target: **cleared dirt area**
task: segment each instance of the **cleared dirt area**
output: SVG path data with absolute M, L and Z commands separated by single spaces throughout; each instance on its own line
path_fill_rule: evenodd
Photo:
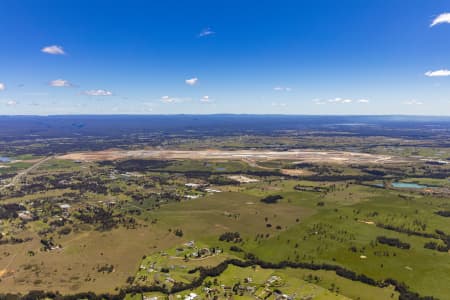
M 163 160 L 174 159 L 196 159 L 201 160 L 220 159 L 250 161 L 279 160 L 279 159 L 292 160 L 299 162 L 322 162 L 343 164 L 352 163 L 362 164 L 375 163 L 398 163 L 407 161 L 403 158 L 384 155 L 338 151 L 324 151 L 302 150 L 281 151 L 243 150 L 234 151 L 214 150 L 201 150 L 197 151 L 179 150 L 113 150 L 86 152 L 70 153 L 56 158 L 79 161 L 96 161 L 126 159 L 159 159 Z
M 227 177 L 233 180 L 237 181 L 241 183 L 249 183 L 258 182 L 259 180 L 251 178 L 241 175 L 232 175 Z
M 280 172 L 285 175 L 292 176 L 300 176 L 308 174 L 309 175 L 313 173 L 305 170 L 295 169 L 281 169 Z

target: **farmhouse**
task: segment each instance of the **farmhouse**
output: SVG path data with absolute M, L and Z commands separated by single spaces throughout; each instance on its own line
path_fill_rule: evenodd
M 18 212 L 18 217 L 23 220 L 28 221 L 32 220 L 33 218 L 33 216 L 30 211 L 26 210 L 24 211 L 22 211 Z
M 188 187 L 193 188 L 197 188 L 203 185 L 195 183 L 186 183 L 185 186 Z
M 205 192 L 212 193 L 219 193 L 222 191 L 218 190 L 209 188 L 204 189 Z
M 193 241 L 190 241 L 184 244 L 184 246 L 191 248 L 193 248 L 195 245 L 195 241 L 191 240 Z
M 185 296 L 184 300 L 193 300 L 197 298 L 198 296 L 197 294 L 192 292 L 193 293 L 189 293 L 191 294 Z
M 60 204 L 59 207 L 63 210 L 68 210 L 72 207 L 68 204 Z

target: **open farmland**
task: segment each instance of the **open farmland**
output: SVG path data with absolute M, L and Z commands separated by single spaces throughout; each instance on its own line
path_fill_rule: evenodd
M 14 142 L 3 146 L 0 191 L 0 293 L 43 299 L 58 293 L 57 299 L 86 298 L 84 293 L 92 292 L 90 299 L 143 299 L 143 297 L 217 299 L 277 299 L 281 297 L 296 299 L 445 299 L 449 293 L 450 237 L 450 166 L 446 159 L 450 154 L 443 145 L 424 145 L 424 138 L 342 137 L 316 137 L 317 147 L 298 147 L 304 138 L 287 131 L 279 137 L 256 135 L 199 138 L 189 133 L 168 136 L 154 145 L 141 142 L 113 149 L 111 143 L 125 142 L 125 137 L 107 137 L 84 149 L 73 148 L 70 139 L 49 139 L 47 144 L 32 140 Z M 348 147 L 352 140 L 362 142 L 360 147 Z M 406 144 L 403 151 L 393 144 Z

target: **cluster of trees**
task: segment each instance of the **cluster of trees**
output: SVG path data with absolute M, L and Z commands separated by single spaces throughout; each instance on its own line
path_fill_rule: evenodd
M 441 240 L 445 245 L 439 245 L 435 242 L 427 242 L 424 246 L 424 248 L 429 249 L 445 252 L 450 250 L 450 235 L 445 234 L 443 231 L 437 229 L 434 233 L 418 232 L 403 228 L 399 227 L 396 227 L 392 225 L 388 225 L 377 223 L 377 226 L 385 229 L 416 236 Z
M 45 251 L 49 251 L 55 248 L 55 245 L 52 239 L 41 239 L 41 241 L 40 241 L 43 246 L 43 250 Z
M 438 239 L 440 238 L 438 234 L 429 233 L 425 232 L 419 232 L 411 230 L 407 228 L 399 227 L 393 225 L 380 223 L 376 223 L 376 226 L 384 229 L 393 231 L 410 235 L 428 238 L 434 238 Z
M 208 182 L 212 184 L 219 185 L 237 185 L 240 183 L 237 181 L 232 179 L 225 176 L 217 175 L 213 175 L 208 178 Z
M 225 232 L 219 236 L 219 240 L 222 241 L 238 243 L 242 241 L 242 239 L 239 232 Z
M 230 251 L 237 252 L 243 252 L 245 251 L 241 248 L 237 246 L 233 245 L 230 247 Z
M 80 220 L 81 222 L 89 224 L 94 224 L 98 225 L 97 230 L 105 231 L 110 230 L 118 226 L 122 217 L 122 214 L 114 215 L 112 210 L 106 210 L 101 207 L 87 207 L 84 209 L 79 208 L 74 217 Z
M 3 239 L 3 236 L 0 232 L 0 245 L 11 244 L 18 244 L 28 242 L 33 240 L 34 239 L 30 237 L 22 238 L 12 237 L 8 239 Z
M 371 175 L 382 177 L 386 176 L 386 172 L 384 171 L 375 169 L 361 168 L 362 171 Z
M 436 214 L 443 217 L 450 217 L 450 211 L 438 211 L 434 213 Z
M 410 244 L 405 242 L 401 242 L 399 239 L 395 238 L 390 238 L 383 236 L 378 236 L 376 239 L 378 243 L 383 244 L 390 245 L 388 246 L 396 247 L 400 249 L 410 249 Z
M 326 187 L 314 186 L 308 186 L 297 184 L 299 185 L 294 186 L 294 189 L 298 191 L 316 192 L 326 192 L 330 189 Z
M 143 172 L 155 170 L 160 170 L 169 167 L 172 163 L 171 161 L 157 160 L 135 159 L 130 159 L 126 160 L 115 162 L 117 163 L 110 163 L 114 165 L 116 169 L 122 172 Z
M 26 210 L 26 209 L 23 205 L 15 203 L 10 203 L 8 204 L 4 204 L 0 206 L 0 219 L 10 219 L 17 218 L 18 216 L 17 212 L 20 211 Z
M 260 200 L 262 202 L 268 204 L 274 204 L 278 202 L 279 200 L 283 199 L 283 196 L 279 195 L 270 195 Z
M 110 264 L 104 264 L 106 265 L 102 265 L 97 267 L 97 271 L 103 273 L 110 273 L 114 271 L 114 266 Z
M 432 241 L 425 243 L 424 248 L 434 250 L 441 252 L 448 252 L 450 250 L 448 246 L 446 245 L 442 245 L 437 243 L 433 241 Z

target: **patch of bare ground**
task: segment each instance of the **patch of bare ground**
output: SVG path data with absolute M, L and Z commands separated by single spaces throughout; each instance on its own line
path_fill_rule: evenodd
M 379 163 L 395 163 L 406 162 L 405 158 L 396 157 L 385 155 L 380 155 L 364 153 L 337 151 L 292 150 L 288 151 L 248 150 L 224 151 L 226 150 L 164 150 L 158 149 L 152 150 L 148 149 L 144 150 L 122 150 L 113 149 L 101 151 L 87 152 L 70 153 L 56 158 L 79 161 L 96 161 L 126 159 L 158 159 L 162 160 L 177 159 L 212 160 L 224 159 L 228 160 L 255 161 L 278 160 L 293 160 L 299 162 L 336 163 L 341 164 L 354 163 L 358 164 Z

